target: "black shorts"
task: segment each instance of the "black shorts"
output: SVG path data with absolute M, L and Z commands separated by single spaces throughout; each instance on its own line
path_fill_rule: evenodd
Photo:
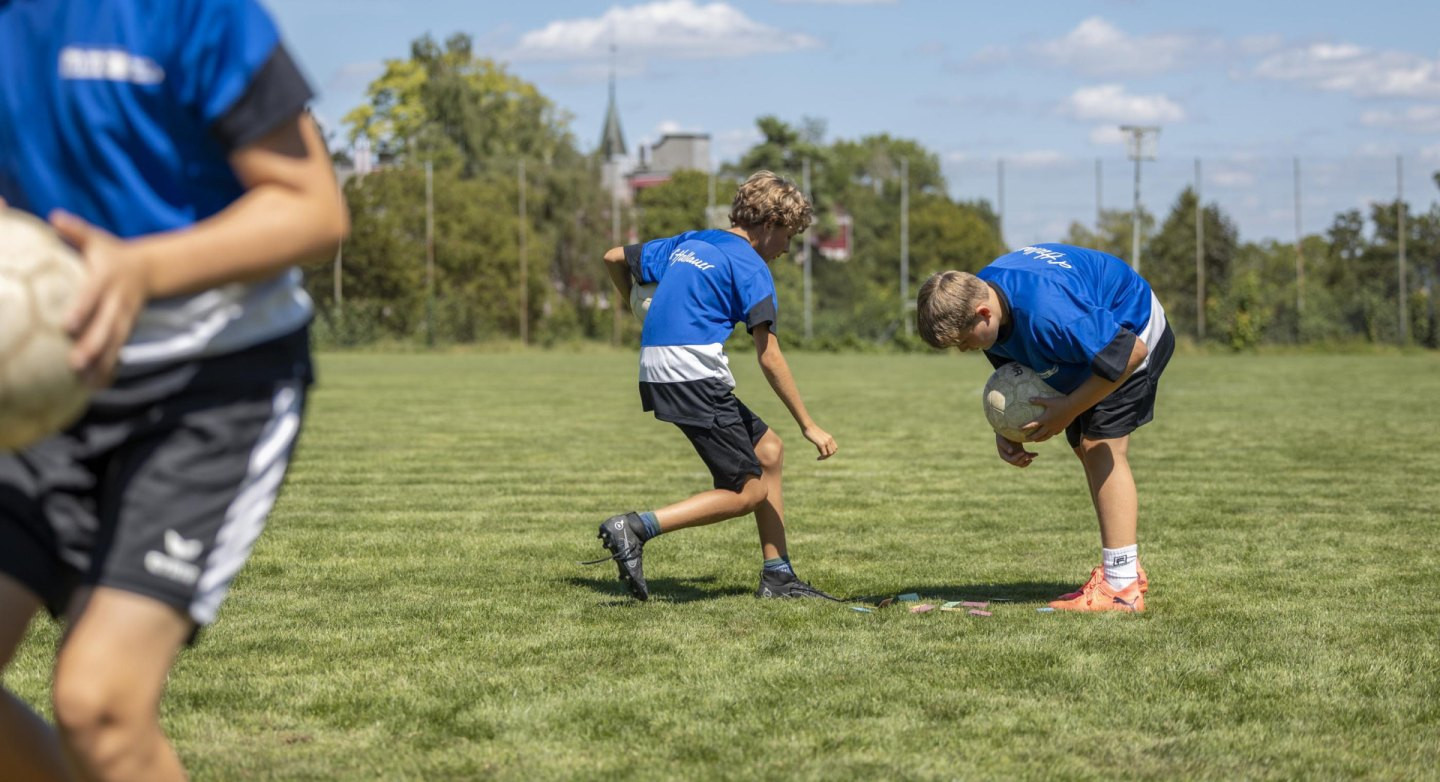
M 755 446 L 768 430 L 768 426 L 733 395 L 728 395 L 719 403 L 713 426 L 703 427 L 677 423 L 712 473 L 714 488 L 739 492 L 750 476 L 762 476 L 762 469 L 755 452 Z
M 1168 323 L 1160 338 L 1150 351 L 1148 363 L 1145 368 L 1134 373 L 1120 387 L 1074 420 L 1066 429 L 1066 438 L 1072 448 L 1078 447 L 1082 438 L 1099 439 L 1112 439 L 1125 436 L 1152 420 L 1160 378 L 1174 350 L 1175 338 Z
M 211 623 L 235 575 L 247 559 L 279 491 L 297 439 L 309 380 L 307 334 L 303 331 L 288 344 L 274 343 L 233 356 L 193 361 L 125 380 L 97 394 L 79 423 L 20 452 L 0 454 L 0 571 L 20 582 L 42 600 L 53 615 L 62 617 L 77 586 L 105 586 L 143 595 L 175 608 L 201 626 Z M 279 365 L 255 365 L 255 359 L 278 360 Z

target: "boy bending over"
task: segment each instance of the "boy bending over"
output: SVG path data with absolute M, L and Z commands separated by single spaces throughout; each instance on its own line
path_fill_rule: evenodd
M 1060 244 L 1040 244 L 1003 255 L 974 275 L 958 271 L 939 272 L 926 281 L 918 293 L 917 318 L 919 333 L 932 347 L 982 350 L 996 368 L 1013 360 L 1034 370 L 1065 397 L 1030 400 L 1045 410 L 1024 428 L 1027 442 L 1042 442 L 1062 432 L 1083 465 L 1101 531 L 1102 563 L 1078 591 L 1062 595 L 1049 605 L 1060 611 L 1143 611 L 1148 581 L 1137 560 L 1137 490 L 1128 462 L 1129 434 L 1151 420 L 1160 377 L 1173 351 L 1174 336 L 1148 283 L 1121 260 L 1103 252 Z M 999 458 L 1019 468 L 1027 467 L 1038 454 L 996 434 Z

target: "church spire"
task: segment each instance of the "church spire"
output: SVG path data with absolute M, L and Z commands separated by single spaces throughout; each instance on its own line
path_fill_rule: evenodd
M 608 161 L 626 155 L 627 151 L 621 127 L 616 99 L 616 90 L 615 61 L 616 47 L 612 42 L 611 47 L 611 65 L 609 81 L 609 100 L 600 143 L 600 151 L 603 159 Z

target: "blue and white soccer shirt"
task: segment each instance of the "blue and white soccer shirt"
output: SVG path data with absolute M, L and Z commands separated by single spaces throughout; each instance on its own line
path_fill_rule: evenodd
M 658 283 L 641 333 L 640 388 L 643 408 L 665 421 L 707 427 L 714 425 L 716 402 L 732 392 L 735 384 L 723 346 L 736 324 L 744 321 L 749 331 L 766 322 L 774 331 L 778 312 L 774 283 L 769 268 L 747 240 L 722 229 L 689 232 L 624 248 L 633 279 L 641 283 Z
M 244 189 L 229 166 L 228 156 L 301 113 L 312 93 L 282 45 L 275 24 L 255 0 L 0 0 L 0 195 L 14 207 L 43 216 L 61 208 L 123 238 L 181 229 L 218 213 L 243 195 Z M 231 284 L 200 293 L 147 303 L 120 357 L 120 374 L 187 359 L 228 354 L 300 330 L 312 317 L 312 304 L 301 287 L 298 269 L 255 284 Z
M 1079 387 L 1092 373 L 1113 381 L 1122 376 L 1136 336 L 1153 350 L 1166 328 L 1164 311 L 1147 282 L 1122 260 L 1106 253 L 1069 245 L 1048 243 L 1025 247 L 1000 257 L 976 274 L 999 290 L 1009 310 L 1010 321 L 986 353 L 995 364 L 1011 359 L 1034 370 L 1059 392 L 1067 394 Z M 1148 355 L 1137 371 L 1148 366 Z

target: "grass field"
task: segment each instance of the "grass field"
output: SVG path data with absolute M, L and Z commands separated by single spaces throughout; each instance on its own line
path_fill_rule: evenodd
M 576 561 L 601 556 L 595 525 L 616 511 L 654 507 L 708 486 L 708 476 L 681 434 L 638 410 L 633 352 L 325 356 L 298 458 L 283 498 L 215 626 L 178 662 L 164 707 L 164 722 L 196 779 L 1208 779 L 1437 778 L 1440 745 L 1440 355 L 1177 356 L 1165 376 L 1156 422 L 1136 434 L 1131 453 L 1141 491 L 1141 557 L 1153 581 L 1144 616 L 1040 614 L 1035 607 L 1080 583 L 1098 560 L 1098 537 L 1078 461 L 1056 440 L 1022 473 L 997 459 L 977 401 L 987 368 L 981 357 L 791 355 L 791 361 L 816 420 L 838 438 L 840 454 L 819 464 L 746 355 L 732 356 L 743 398 L 787 439 L 786 499 L 792 558 L 801 576 L 832 592 L 863 597 L 916 591 L 928 601 L 1001 598 L 991 618 L 885 609 L 866 615 L 835 604 L 754 600 L 760 553 L 749 519 L 660 537 L 645 550 L 653 601 L 640 605 L 625 597 L 611 565 L 581 568 Z M 43 707 L 56 629 L 39 623 L 6 677 L 9 687 Z

